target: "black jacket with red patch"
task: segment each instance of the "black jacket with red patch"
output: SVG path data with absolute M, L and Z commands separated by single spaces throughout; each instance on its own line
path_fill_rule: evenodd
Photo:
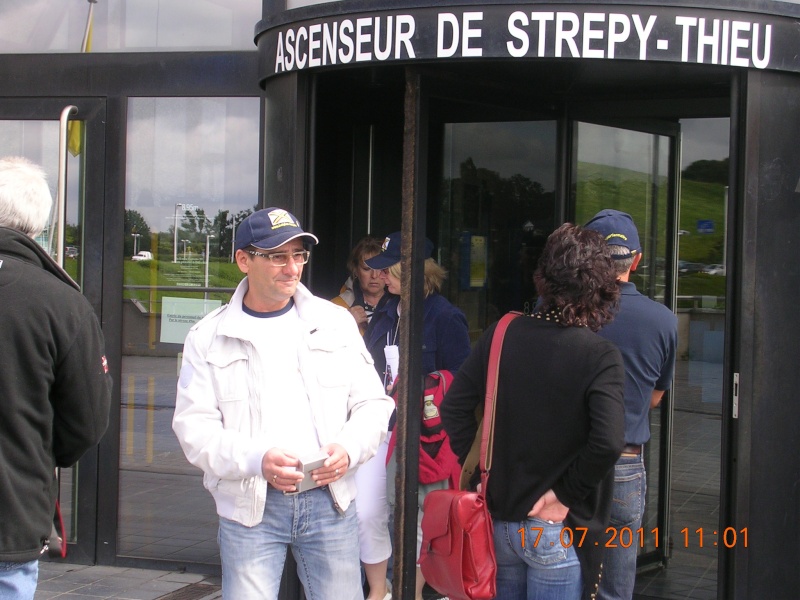
M 105 354 L 103 334 L 93 308 L 70 277 L 32 239 L 17 231 L 0 226 L 0 394 L 0 561 L 25 562 L 38 558 L 51 529 L 57 490 L 55 467 L 71 467 L 90 448 L 97 444 L 107 428 L 112 386 Z

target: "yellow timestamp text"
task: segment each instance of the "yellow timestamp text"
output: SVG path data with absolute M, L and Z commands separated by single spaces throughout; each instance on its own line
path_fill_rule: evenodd
M 659 527 L 648 530 L 643 528 L 633 529 L 629 527 L 618 527 L 610 526 L 605 529 L 605 536 L 604 540 L 587 541 L 588 528 L 582 527 L 563 527 L 560 532 L 558 543 L 565 548 L 573 547 L 581 548 L 585 545 L 601 546 L 605 548 L 628 548 L 634 545 L 643 548 L 649 543 L 655 548 L 659 548 L 662 543 Z M 727 527 L 719 531 L 715 530 L 705 530 L 701 527 L 692 531 L 687 527 L 680 530 L 684 548 L 696 547 L 700 548 L 712 546 L 716 547 L 721 546 L 729 549 L 737 547 L 747 548 L 749 543 L 747 526 L 738 530 L 733 527 Z M 534 536 L 531 541 L 533 547 L 537 547 L 541 541 L 544 528 L 533 526 L 528 528 L 523 527 L 517 530 L 521 537 L 521 545 L 525 547 L 526 535 Z M 556 545 L 552 540 L 549 545 Z

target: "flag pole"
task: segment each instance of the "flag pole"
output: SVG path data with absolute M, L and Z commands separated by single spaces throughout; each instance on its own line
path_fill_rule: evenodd
M 94 4 L 96 4 L 98 0 L 86 0 L 90 4 L 89 8 L 86 25 L 81 47 L 81 52 L 85 53 L 91 50 L 92 23 L 93 15 Z

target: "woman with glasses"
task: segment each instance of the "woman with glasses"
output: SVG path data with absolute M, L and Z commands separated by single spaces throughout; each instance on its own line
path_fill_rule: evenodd
M 413 350 L 422 354 L 422 374 L 440 370 L 448 370 L 455 374 L 471 351 L 467 322 L 463 313 L 440 294 L 447 272 L 432 258 L 433 244 L 426 238 L 424 272 L 423 336 L 422 347 Z M 367 266 L 380 271 L 380 276 L 392 297 L 380 310 L 376 310 L 365 334 L 366 345 L 372 355 L 379 373 L 383 375 L 387 393 L 391 393 L 398 372 L 387 366 L 387 356 L 399 356 L 399 324 L 402 317 L 399 296 L 401 289 L 401 232 L 395 232 L 384 239 L 381 253 L 365 261 Z M 419 505 L 422 506 L 425 497 L 430 490 L 448 488 L 450 482 L 446 479 L 432 484 L 419 484 L 418 491 Z M 416 573 L 416 600 L 421 600 L 425 581 L 418 567 Z M 421 542 L 421 511 L 418 516 L 417 558 Z M 395 480 L 391 475 L 396 464 L 393 456 L 389 462 L 390 482 Z M 388 489 L 390 498 L 394 492 L 393 483 Z
M 602 234 L 565 223 L 549 237 L 533 279 L 540 299 L 534 314 L 513 319 L 506 332 L 500 364 L 494 418 L 491 475 L 488 480 L 487 501 L 493 520 L 497 575 L 497 598 L 512 600 L 590 599 L 596 597 L 602 566 L 603 550 L 607 543 L 619 543 L 609 525 L 614 479 L 614 466 L 624 447 L 623 362 L 616 345 L 594 333 L 613 318 L 619 296 L 614 263 Z M 454 451 L 463 463 L 468 454 L 477 430 L 475 408 L 483 405 L 491 341 L 496 327 L 491 325 L 481 337 L 448 392 L 441 407 L 442 420 Z
M 388 526 L 389 510 L 386 495 L 386 458 L 388 445 L 385 440 L 379 447 L 376 455 L 357 470 L 355 475 L 358 497 L 356 504 L 359 532 L 360 557 L 369 589 L 367 600 L 390 600 L 392 596 L 387 578 L 388 562 L 391 555 L 391 543 Z M 347 263 L 350 276 L 343 286 L 339 295 L 332 302 L 347 309 L 357 322 L 363 335 L 375 310 L 381 308 L 390 298 L 379 272 L 368 267 L 364 262 L 381 252 L 381 239 L 366 235 L 351 250 Z
M 470 342 L 467 322 L 464 313 L 440 294 L 447 272 L 432 258 L 433 244 L 426 238 L 424 270 L 424 302 L 422 364 L 424 374 L 445 369 L 455 373 L 460 368 L 470 351 Z M 392 385 L 398 373 L 387 373 L 384 347 L 397 346 L 399 342 L 400 307 L 399 303 L 401 266 L 401 232 L 396 232 L 385 238 L 381 253 L 365 261 L 367 266 L 380 272 L 380 276 L 392 298 L 379 310 L 375 312 L 365 335 L 365 342 L 372 355 L 379 373 L 384 376 L 387 387 Z
M 381 252 L 381 240 L 371 236 L 365 236 L 351 250 L 347 263 L 347 267 L 350 275 L 343 285 L 338 296 L 332 300 L 336 304 L 348 309 L 358 324 L 360 330 L 363 335 L 375 310 L 386 302 L 390 298 L 386 293 L 386 287 L 378 272 L 366 265 L 365 261 L 375 256 Z

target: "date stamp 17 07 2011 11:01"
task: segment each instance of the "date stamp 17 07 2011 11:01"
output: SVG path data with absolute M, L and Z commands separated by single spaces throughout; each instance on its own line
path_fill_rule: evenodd
M 700 548 L 721 546 L 729 549 L 738 547 L 748 548 L 748 527 L 737 530 L 733 527 L 727 527 L 720 531 L 701 528 L 691 531 L 687 526 L 679 531 L 685 548 L 695 547 Z M 626 548 L 637 545 L 643 549 L 648 541 L 657 549 L 662 542 L 659 529 L 655 528 L 648 531 L 641 527 L 635 530 L 628 527 L 619 528 L 611 526 L 605 529 L 606 537 L 604 542 L 598 541 L 590 542 L 596 546 L 602 546 L 607 548 L 622 547 Z M 583 547 L 584 543 L 590 543 L 586 538 L 589 529 L 582 527 L 562 527 L 559 537 L 561 547 Z M 546 543 L 541 540 L 544 528 L 532 526 L 527 529 L 523 527 L 517 531 L 521 536 L 522 547 L 525 547 L 526 534 L 530 536 L 529 540 L 533 547 L 538 547 L 539 543 Z M 549 545 L 556 545 L 552 540 Z

